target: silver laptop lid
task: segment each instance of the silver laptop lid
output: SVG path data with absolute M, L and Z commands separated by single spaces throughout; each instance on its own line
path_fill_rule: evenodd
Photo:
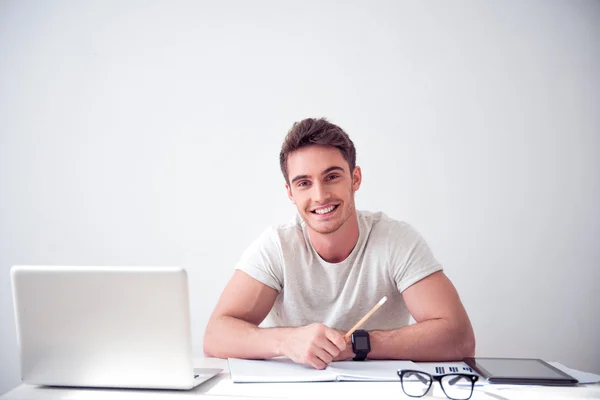
M 21 370 L 23 382 L 34 384 L 64 386 L 150 388 L 174 388 L 185 389 L 193 386 L 193 373 L 187 276 L 184 269 L 173 267 L 74 267 L 52 266 L 14 266 L 11 271 L 17 330 L 21 356 Z

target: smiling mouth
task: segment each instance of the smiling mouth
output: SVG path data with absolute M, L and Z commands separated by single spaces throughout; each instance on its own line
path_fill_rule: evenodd
M 339 206 L 340 205 L 334 205 L 324 208 L 322 208 L 311 211 L 313 214 L 322 215 L 326 215 L 331 213 L 335 211 Z

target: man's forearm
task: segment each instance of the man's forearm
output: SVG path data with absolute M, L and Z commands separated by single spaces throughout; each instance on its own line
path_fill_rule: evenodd
M 227 358 L 231 357 L 238 358 L 260 359 L 273 357 L 282 355 L 282 344 L 286 331 L 293 328 L 260 328 L 255 325 L 239 319 L 227 316 L 220 316 L 210 321 L 207 327 L 203 345 L 205 355 L 209 357 Z
M 475 340 L 472 329 L 469 323 L 459 326 L 455 325 L 444 319 L 434 319 L 389 331 L 370 331 L 371 351 L 367 357 L 374 359 L 402 359 L 420 361 L 441 361 L 460 360 L 465 357 L 474 356 L 475 348 Z

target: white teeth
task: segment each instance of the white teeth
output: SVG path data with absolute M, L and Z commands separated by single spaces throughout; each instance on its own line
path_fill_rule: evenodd
M 328 213 L 332 211 L 335 207 L 336 206 L 332 206 L 327 208 L 321 209 L 319 209 L 315 210 L 315 213 L 320 214 L 320 215 Z

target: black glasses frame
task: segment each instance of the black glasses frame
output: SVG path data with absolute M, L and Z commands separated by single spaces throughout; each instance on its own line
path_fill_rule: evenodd
M 477 375 L 457 373 L 453 373 L 437 375 L 432 375 L 426 372 L 421 371 L 417 370 L 398 370 L 397 373 L 400 379 L 403 392 L 409 397 L 418 398 L 423 397 L 429 391 L 434 380 L 439 382 L 441 388 L 444 393 L 449 399 L 456 400 L 469 400 L 472 396 L 475 384 L 479 378 Z M 471 391 L 468 397 L 459 399 L 454 398 L 449 396 L 446 392 L 442 383 L 442 379 L 448 376 L 452 376 L 456 378 L 450 382 L 452 385 L 452 381 L 456 382 L 461 378 L 466 378 L 471 384 Z M 410 373 L 410 374 L 414 374 L 420 379 L 422 374 L 429 377 L 427 391 L 426 389 L 422 395 L 412 395 L 406 392 L 404 388 L 404 376 Z M 422 383 L 427 383 L 421 380 Z

